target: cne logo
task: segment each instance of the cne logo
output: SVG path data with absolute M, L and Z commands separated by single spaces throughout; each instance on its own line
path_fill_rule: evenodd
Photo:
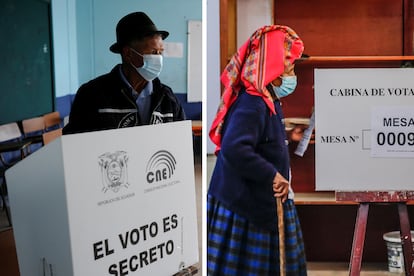
M 146 171 L 146 179 L 148 183 L 152 183 L 161 181 L 166 180 L 172 177 L 176 168 L 176 161 L 173 155 L 169 152 L 165 150 L 160 150 L 151 156 L 147 164 Z
M 126 152 L 122 151 L 118 151 L 110 153 L 108 152 L 103 154 L 98 157 L 98 162 L 101 169 L 102 181 L 102 190 L 105 194 L 109 189 L 116 193 L 123 187 L 127 188 L 129 186 L 128 182 L 127 165 L 128 157 Z

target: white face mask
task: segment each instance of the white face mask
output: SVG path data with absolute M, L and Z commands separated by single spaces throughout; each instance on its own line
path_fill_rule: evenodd
M 131 48 L 132 51 L 137 54 L 143 57 L 143 66 L 138 68 L 134 65 L 131 62 L 131 64 L 144 79 L 148 81 L 151 81 L 157 77 L 158 77 L 162 69 L 163 65 L 163 59 L 162 55 L 154 54 L 145 54 L 143 55 Z

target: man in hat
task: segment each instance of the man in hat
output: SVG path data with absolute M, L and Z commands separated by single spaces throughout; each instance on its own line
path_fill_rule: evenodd
M 64 134 L 119 128 L 162 123 L 184 120 L 185 116 L 183 108 L 169 86 L 162 84 L 158 78 L 163 66 L 163 40 L 170 34 L 166 31 L 158 30 L 150 18 L 144 12 L 135 12 L 127 15 L 120 20 L 116 27 L 116 35 L 117 41 L 110 47 L 110 51 L 121 55 L 122 63 L 115 66 L 112 71 L 88 82 L 80 87 L 75 97 L 71 110 L 68 123 L 63 130 Z

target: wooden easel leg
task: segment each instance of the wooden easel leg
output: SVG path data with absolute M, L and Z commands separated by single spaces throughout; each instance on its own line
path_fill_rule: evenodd
M 354 232 L 352 248 L 351 256 L 350 260 L 349 275 L 352 276 L 359 276 L 360 274 L 362 258 L 367 222 L 369 207 L 369 203 L 360 203 L 359 206 L 356 221 Z
M 411 231 L 408 214 L 407 206 L 405 202 L 399 202 L 398 205 L 398 209 L 400 221 L 400 232 L 402 244 L 404 259 L 405 275 L 409 276 L 410 275 L 414 275 L 414 272 L 412 268 L 413 258 L 413 248 L 411 240 Z

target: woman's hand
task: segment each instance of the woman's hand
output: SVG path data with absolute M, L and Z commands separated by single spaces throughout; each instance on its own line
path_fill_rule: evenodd
M 278 172 L 274 178 L 273 181 L 273 191 L 275 192 L 274 196 L 276 197 L 280 197 L 282 200 L 282 202 L 285 202 L 287 198 L 289 189 L 289 182 Z

